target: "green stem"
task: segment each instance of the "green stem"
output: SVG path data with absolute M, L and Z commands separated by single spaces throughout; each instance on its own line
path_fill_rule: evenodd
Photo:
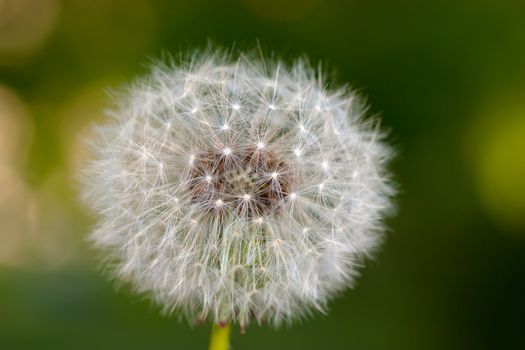
M 209 350 L 228 350 L 229 348 L 230 328 L 230 324 L 220 325 L 214 323 L 213 325 L 210 342 Z

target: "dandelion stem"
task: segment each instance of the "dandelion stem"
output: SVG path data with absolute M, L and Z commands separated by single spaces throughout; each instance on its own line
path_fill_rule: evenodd
M 230 324 L 220 325 L 214 322 L 211 336 L 209 350 L 228 350 L 229 348 L 230 328 Z

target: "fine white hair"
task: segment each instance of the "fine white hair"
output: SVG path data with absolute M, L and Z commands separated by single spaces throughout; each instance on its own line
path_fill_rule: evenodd
M 384 142 L 377 120 L 365 118 L 366 104 L 349 88 L 328 89 L 326 81 L 302 59 L 290 65 L 277 60 L 266 61 L 245 53 L 234 58 L 229 54 L 206 52 L 179 63 L 156 64 L 149 73 L 116 97 L 116 105 L 109 113 L 110 121 L 95 127 L 96 135 L 91 141 L 92 159 L 83 171 L 83 195 L 101 219 L 89 237 L 104 255 L 108 266 L 116 278 L 132 285 L 137 292 L 146 294 L 169 313 L 175 312 L 194 320 L 237 323 L 243 328 L 252 321 L 279 324 L 297 319 L 315 310 L 324 311 L 330 298 L 352 285 L 364 257 L 369 256 L 377 246 L 384 230 L 383 218 L 392 208 L 391 200 L 395 191 L 386 168 L 393 152 Z

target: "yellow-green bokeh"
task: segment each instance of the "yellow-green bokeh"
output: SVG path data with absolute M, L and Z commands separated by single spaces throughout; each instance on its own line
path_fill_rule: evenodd
M 500 101 L 494 106 L 487 106 L 479 117 L 474 120 L 469 140 L 472 153 L 468 152 L 467 156 L 472 156 L 473 166 L 473 175 L 482 204 L 497 223 L 517 230 L 521 228 L 525 232 L 525 91 L 523 91 L 522 98 L 512 98 L 506 97 L 504 101 Z

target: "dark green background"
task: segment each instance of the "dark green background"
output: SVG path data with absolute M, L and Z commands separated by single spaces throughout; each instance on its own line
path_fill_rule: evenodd
M 98 261 L 84 240 L 94 219 L 78 201 L 74 170 L 84 158 L 78 139 L 92 120 L 103 120 L 104 89 L 118 87 L 146 71 L 149 59 L 206 45 L 208 39 L 220 46 L 252 48 L 258 39 L 263 50 L 288 58 L 306 54 L 314 63 L 321 59 L 338 83 L 349 83 L 370 98 L 371 112 L 380 114 L 399 154 L 392 166 L 401 189 L 398 215 L 388 221 L 391 229 L 377 259 L 368 262 L 356 288 L 339 296 L 331 303 L 329 312 L 278 330 L 253 325 L 243 337 L 234 329 L 233 349 L 525 349 L 525 123 L 525 2 L 521 1 L 298 0 L 160 1 L 93 1 L 23 0 L 30 4 L 10 23 L 0 4 L 0 42 L 21 40 L 14 33 L 21 25 L 29 32 L 45 6 L 54 6 L 55 20 L 46 37 L 33 50 L 0 49 L 0 85 L 26 112 L 12 115 L 10 125 L 23 125 L 14 151 L 0 166 L 11 174 L 0 182 L 0 239 L 9 244 L 9 251 L 0 250 L 0 349 L 206 349 L 210 325 L 192 327 L 174 317 L 162 317 L 150 303 L 119 288 L 99 273 Z M 0 99 L 0 107 L 13 103 Z

